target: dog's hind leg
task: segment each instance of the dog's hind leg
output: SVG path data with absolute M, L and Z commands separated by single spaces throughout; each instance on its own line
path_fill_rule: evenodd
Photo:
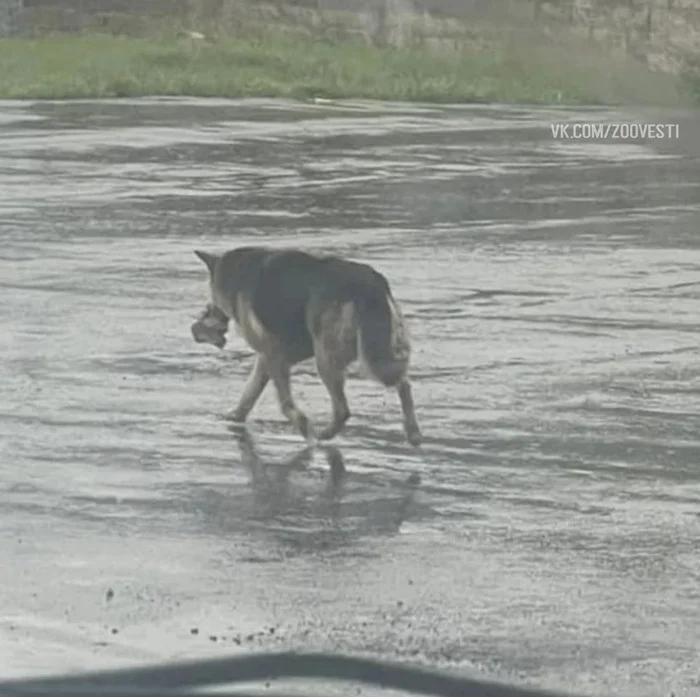
M 295 403 L 291 393 L 290 378 L 290 365 L 284 358 L 278 354 L 266 357 L 265 361 L 268 373 L 274 383 L 277 393 L 280 406 L 282 412 L 307 441 L 312 440 L 315 436 L 313 427 L 309 419 Z
M 344 390 L 345 372 L 349 364 L 357 358 L 357 328 L 354 308 L 352 302 L 330 307 L 322 313 L 315 324 L 314 341 L 314 351 L 318 373 L 329 393 L 332 403 L 332 414 L 331 421 L 319 434 L 319 440 L 330 440 L 341 431 L 351 414 Z
M 397 390 L 403 414 L 403 425 L 408 442 L 416 447 L 422 443 L 422 436 L 416 419 L 411 386 L 407 374 L 410 359 L 411 347 L 408 330 L 402 313 L 398 305 L 387 291 L 381 296 L 367 296 L 357 301 L 360 357 L 373 377 L 386 387 L 393 387 Z
M 237 406 L 226 415 L 226 419 L 233 422 L 240 423 L 244 422 L 260 397 L 269 381 L 269 374 L 262 356 L 258 355 L 242 395 Z
M 412 394 L 412 389 L 408 379 L 405 375 L 399 382 L 396 388 L 400 401 L 404 419 L 404 427 L 407 438 L 410 444 L 417 446 L 421 444 L 422 440 L 422 436 L 416 419 Z

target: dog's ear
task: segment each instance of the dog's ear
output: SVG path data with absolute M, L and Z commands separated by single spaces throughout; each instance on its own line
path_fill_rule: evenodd
M 202 260 L 206 265 L 209 271 L 211 276 L 213 276 L 215 267 L 219 257 L 213 254 L 199 250 L 195 250 L 194 252 L 198 258 Z

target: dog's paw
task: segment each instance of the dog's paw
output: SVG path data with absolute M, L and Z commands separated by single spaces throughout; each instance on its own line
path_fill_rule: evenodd
M 302 413 L 299 413 L 297 419 L 297 426 L 299 431 L 310 446 L 312 446 L 316 444 L 318 440 L 315 430 L 312 423 L 306 415 Z
M 239 424 L 243 424 L 246 420 L 247 414 L 242 413 L 239 409 L 234 409 L 225 413 L 222 417 L 225 421 L 232 423 Z
M 326 426 L 322 429 L 318 435 L 318 439 L 321 441 L 328 441 L 334 439 L 343 429 L 343 428 L 350 417 L 350 412 L 348 411 L 344 413 L 334 414 L 333 420 Z
M 416 447 L 420 446 L 423 442 L 423 437 L 417 425 L 406 426 L 406 436 L 408 441 L 412 446 Z
M 340 429 L 335 426 L 335 424 L 332 424 L 322 429 L 318 434 L 318 441 L 329 441 L 333 439 L 338 433 Z

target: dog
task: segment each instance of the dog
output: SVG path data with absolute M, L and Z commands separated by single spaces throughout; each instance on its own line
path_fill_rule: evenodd
M 331 440 L 341 431 L 351 414 L 344 390 L 346 371 L 350 364 L 359 359 L 374 379 L 384 386 L 396 388 L 403 414 L 403 425 L 408 442 L 417 447 L 423 440 L 416 418 L 411 386 L 408 376 L 411 346 L 407 325 L 385 277 L 370 266 L 334 256 L 321 256 L 294 249 L 276 250 L 264 247 L 248 246 L 230 250 L 220 255 L 198 250 L 194 252 L 209 270 L 210 302 L 190 328 L 194 341 L 225 347 L 229 321 L 233 320 L 240 334 L 257 355 L 249 380 L 236 407 L 225 416 L 231 421 L 243 424 L 271 378 L 283 414 L 306 440 Z M 293 398 L 290 385 L 291 366 L 314 357 L 318 374 L 328 391 L 332 402 L 332 416 L 329 424 L 316 435 L 312 424 Z

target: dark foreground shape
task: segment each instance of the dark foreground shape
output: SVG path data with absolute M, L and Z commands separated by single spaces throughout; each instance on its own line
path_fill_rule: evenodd
M 411 349 L 406 323 L 385 277 L 369 266 L 330 256 L 318 256 L 296 250 L 274 250 L 262 247 L 243 247 L 226 252 L 220 256 L 201 251 L 195 252 L 209 269 L 211 300 L 204 312 L 192 326 L 194 340 L 223 347 L 229 319 L 233 319 L 244 339 L 257 353 L 256 362 L 239 403 L 228 416 L 233 422 L 244 422 L 270 380 L 274 383 L 282 412 L 308 441 L 315 437 L 313 426 L 291 396 L 290 371 L 293 365 L 314 356 L 319 375 L 332 398 L 332 419 L 318 435 L 320 440 L 329 440 L 339 433 L 350 416 L 344 385 L 347 367 L 358 358 L 379 383 L 397 390 L 404 418 L 404 427 L 408 441 L 417 446 L 423 441 L 414 411 L 411 386 L 407 375 Z
M 0 697 L 40 697 L 109 695 L 113 697 L 194 697 L 201 694 L 201 688 L 275 679 L 306 679 L 358 682 L 366 686 L 373 686 L 402 691 L 408 694 L 434 695 L 438 697 L 566 697 L 561 693 L 548 692 L 473 679 L 434 670 L 429 670 L 401 663 L 319 653 L 300 654 L 288 653 L 267 653 L 158 666 L 145 668 L 122 669 L 84 675 L 0 682 Z M 260 692 L 245 692 L 235 688 L 231 691 L 216 690 L 216 694 L 246 697 Z M 267 691 L 273 696 L 281 697 L 282 693 Z

